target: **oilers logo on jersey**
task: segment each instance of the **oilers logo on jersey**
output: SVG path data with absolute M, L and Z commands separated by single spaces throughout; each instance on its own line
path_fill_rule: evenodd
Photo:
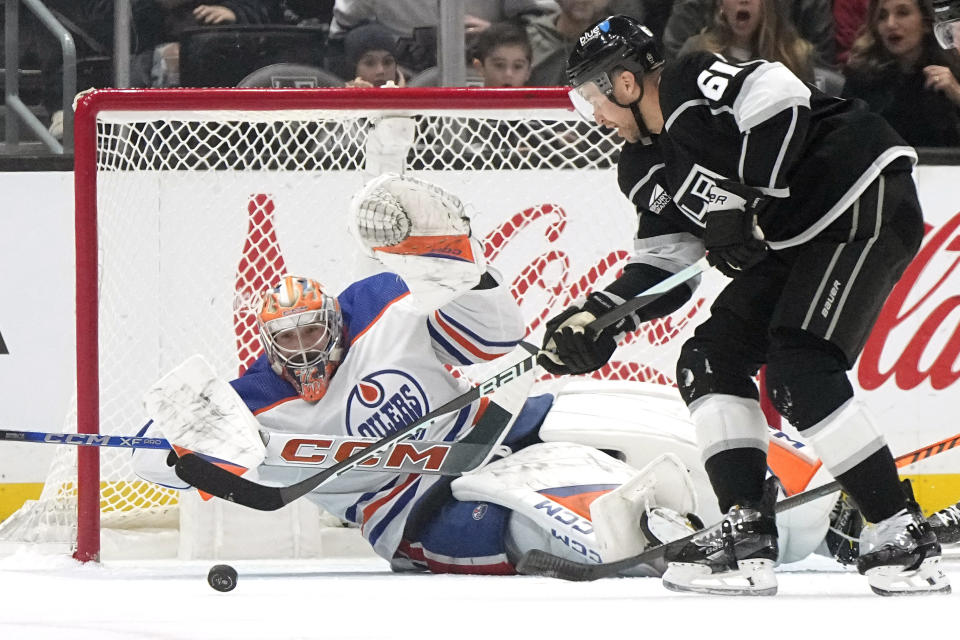
M 345 418 L 346 434 L 366 437 L 382 437 L 399 429 L 425 415 L 429 410 L 428 399 L 420 383 L 409 374 L 398 369 L 388 369 L 375 372 L 365 376 L 353 387 L 348 396 Z

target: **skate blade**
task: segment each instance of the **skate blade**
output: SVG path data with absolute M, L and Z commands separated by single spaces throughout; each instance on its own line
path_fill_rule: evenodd
M 865 574 L 872 591 L 880 596 L 904 596 L 938 594 L 951 594 L 951 586 L 948 577 L 944 574 L 940 565 L 940 556 L 925 559 L 916 570 L 905 571 L 902 566 L 880 566 L 867 570 Z
M 778 586 L 773 568 L 774 564 L 772 560 L 758 559 L 738 561 L 739 570 L 712 573 L 710 567 L 704 565 L 691 563 L 670 563 L 662 581 L 667 589 L 679 592 L 690 592 L 717 595 L 771 596 L 776 594 Z

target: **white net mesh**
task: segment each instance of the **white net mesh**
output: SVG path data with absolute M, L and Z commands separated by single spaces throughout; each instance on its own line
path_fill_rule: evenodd
M 573 300 L 615 278 L 630 254 L 637 217 L 615 183 L 618 142 L 566 111 L 537 109 L 534 103 L 525 111 L 460 112 L 437 109 L 419 114 L 351 111 L 197 112 L 102 112 L 98 121 L 97 214 L 99 253 L 100 432 L 133 435 L 148 421 L 139 399 L 149 385 L 192 354 L 202 353 L 226 379 L 243 371 L 261 351 L 250 303 L 265 286 L 287 272 L 317 278 L 333 291 L 372 271 L 346 232 L 345 215 L 350 197 L 373 173 L 399 168 L 447 188 L 472 206 L 474 233 L 484 239 L 487 260 L 504 275 L 525 316 L 531 341 L 539 342 L 543 322 Z M 705 311 L 709 282 L 700 296 L 671 318 L 650 323 L 623 343 L 611 363 L 593 377 L 671 383 L 677 348 Z M 101 526 L 162 526 L 176 522 L 176 493 L 135 479 L 129 464 L 130 450 L 101 450 Z M 76 450 L 61 446 L 40 498 L 0 526 L 0 539 L 71 542 L 76 532 Z M 413 119 L 413 141 L 397 150 L 370 136 L 395 118 Z M 74 413 L 66 419 L 65 430 L 76 430 Z

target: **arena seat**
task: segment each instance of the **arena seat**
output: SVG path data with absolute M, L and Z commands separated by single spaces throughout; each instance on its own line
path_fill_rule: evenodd
M 323 65 L 326 42 L 326 31 L 320 27 L 307 27 L 280 25 L 233 25 L 186 29 L 180 37 L 180 85 L 187 87 L 230 87 L 235 86 L 254 71 L 275 63 L 293 63 L 319 67 Z
M 328 71 L 314 66 L 292 63 L 276 63 L 257 69 L 245 77 L 238 83 L 236 87 L 259 88 L 292 88 L 343 87 L 345 84 L 343 80 Z

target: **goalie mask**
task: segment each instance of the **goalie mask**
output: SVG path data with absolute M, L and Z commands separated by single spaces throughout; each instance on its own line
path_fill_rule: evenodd
M 608 17 L 589 28 L 582 34 L 567 61 L 567 80 L 572 87 L 570 98 L 577 111 L 590 122 L 594 122 L 594 106 L 597 100 L 609 100 L 621 107 L 630 109 L 639 127 L 642 138 L 648 138 L 651 134 L 640 113 L 639 103 L 643 96 L 629 104 L 620 104 L 613 95 L 613 72 L 625 70 L 633 73 L 642 88 L 642 75 L 663 66 L 665 60 L 660 47 L 650 30 L 635 19 L 628 16 L 618 15 Z
M 343 323 L 339 304 L 335 298 L 324 293 L 322 287 L 317 281 L 295 276 L 285 276 L 278 286 L 268 289 L 263 293 L 258 314 L 258 323 L 263 344 L 273 371 L 292 384 L 300 396 L 309 402 L 316 402 L 323 397 L 335 370 L 342 358 Z

